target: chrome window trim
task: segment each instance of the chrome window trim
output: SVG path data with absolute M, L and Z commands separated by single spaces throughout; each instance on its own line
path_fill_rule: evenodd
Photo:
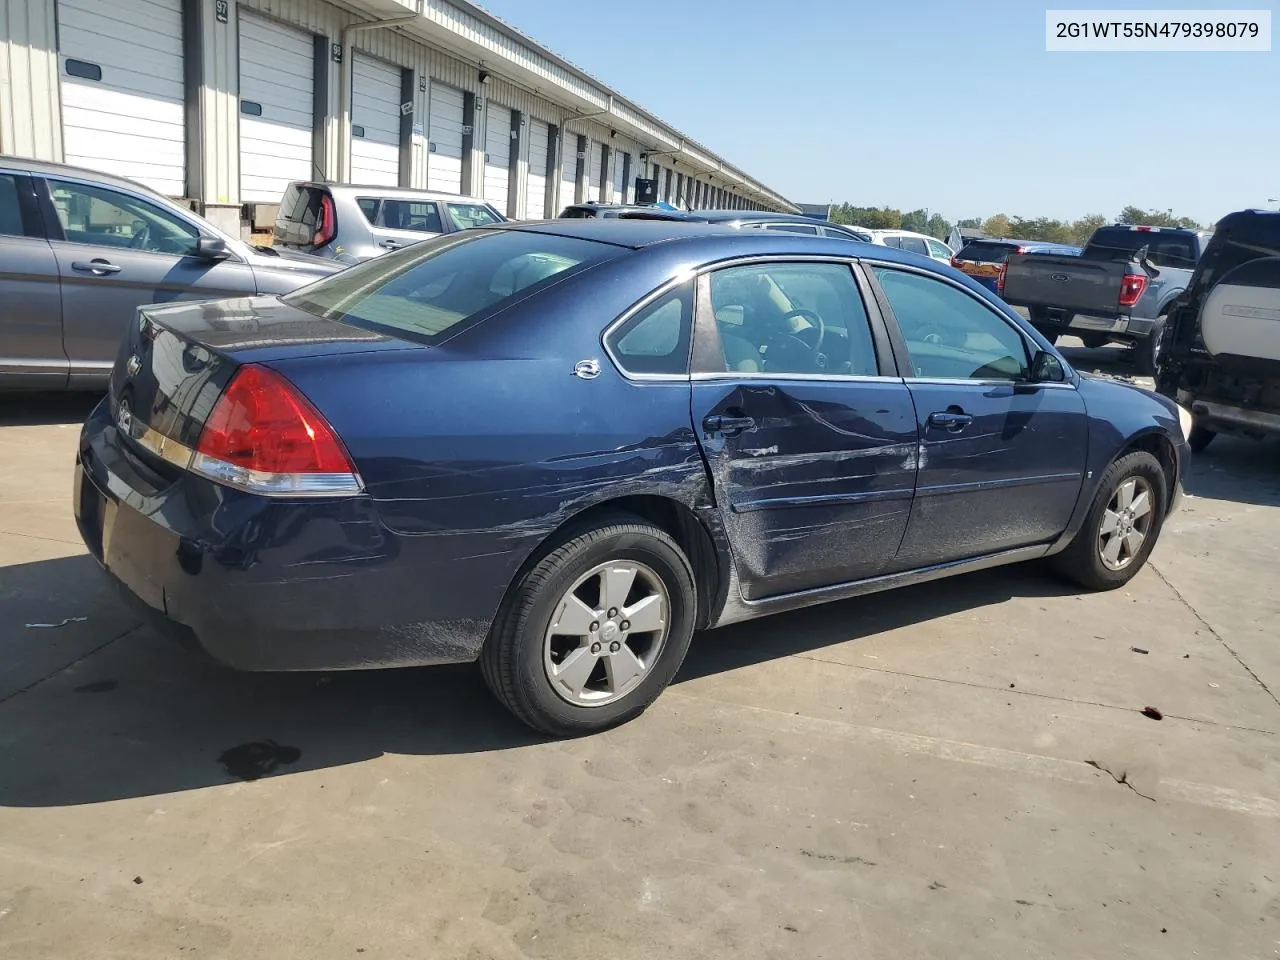
M 624 379 L 635 382 L 690 382 L 689 366 L 690 358 L 686 357 L 686 371 L 682 374 L 664 374 L 640 373 L 629 371 L 610 347 L 610 339 L 616 329 L 624 325 L 637 314 L 682 285 L 695 283 L 699 272 L 693 268 L 678 274 L 628 308 L 605 328 L 601 335 L 601 347 L 614 367 Z M 689 354 L 692 355 L 694 316 L 696 312 L 696 297 L 689 321 Z

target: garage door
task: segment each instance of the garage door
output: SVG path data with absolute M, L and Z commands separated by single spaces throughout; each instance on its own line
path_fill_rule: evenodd
M 526 219 L 542 219 L 546 217 L 547 166 L 549 161 L 549 151 L 550 145 L 549 124 L 532 118 L 529 122 L 529 151 L 526 206 Z
M 589 140 L 588 147 L 589 164 L 588 169 L 588 187 L 586 200 L 597 201 L 601 200 L 601 184 L 603 156 L 603 145 Z
M 399 185 L 401 69 L 384 62 L 356 53 L 352 65 L 352 113 L 351 183 L 394 186 Z
M 561 164 L 561 178 L 560 195 L 558 199 L 560 210 L 576 202 L 577 158 L 578 135 L 573 133 L 566 133 L 563 137 Z
M 431 89 L 429 130 L 428 187 L 433 190 L 458 194 L 462 193 L 462 164 L 464 96 L 462 91 L 433 82 Z
M 239 15 L 240 99 L 240 169 L 241 201 L 246 202 L 279 203 L 289 182 L 312 178 L 314 53 L 313 35 L 275 23 L 242 10 Z
M 181 0 L 57 0 L 64 153 L 67 162 L 135 179 L 168 196 L 182 196 L 185 191 L 185 133 Z
M 508 214 L 511 138 L 511 109 L 491 102 L 487 106 L 483 195 L 500 212 Z

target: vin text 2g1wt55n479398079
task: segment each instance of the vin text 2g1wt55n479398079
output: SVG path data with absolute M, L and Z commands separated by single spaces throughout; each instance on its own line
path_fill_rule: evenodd
M 122 348 L 107 398 L 86 422 L 79 446 L 74 510 L 86 544 L 131 600 L 163 627 L 240 669 L 344 669 L 479 660 L 491 689 L 524 722 L 555 736 L 599 730 L 638 715 L 676 674 L 694 630 L 1014 561 L 1046 558 L 1076 582 L 1098 590 L 1124 585 L 1148 558 L 1181 486 L 1190 416 L 1170 400 L 1117 382 L 1083 377 L 1005 305 L 948 265 L 882 246 L 790 233 L 675 222 L 585 219 L 465 231 L 387 254 L 287 296 L 142 310 Z

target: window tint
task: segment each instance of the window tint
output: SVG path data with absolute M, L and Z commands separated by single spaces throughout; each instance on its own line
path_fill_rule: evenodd
M 473 203 L 450 203 L 446 204 L 450 219 L 459 230 L 496 224 L 505 221 L 494 210 L 485 204 Z
M 1155 266 L 1188 269 L 1194 268 L 1196 261 L 1197 237 L 1189 234 L 1176 234 L 1154 231 L 1141 231 L 1122 228 L 1102 228 L 1096 231 L 1090 239 L 1084 252 L 1087 257 L 1105 257 L 1111 259 L 1127 259 L 1145 245 L 1148 249 L 1148 258 Z
M 24 230 L 16 177 L 8 174 L 0 174 L 0 235 L 23 236 Z
M 431 341 L 458 324 L 496 312 L 518 296 L 523 296 L 587 266 L 618 255 L 620 248 L 591 241 L 523 232 L 487 231 L 452 235 L 410 246 L 347 269 L 285 296 L 284 301 L 318 316 Z
M 816 236 L 818 233 L 817 227 L 798 224 L 765 224 L 763 228 L 773 231 Z
M 875 376 L 878 371 L 866 312 L 849 266 L 835 263 L 769 263 L 723 269 L 710 275 L 711 298 L 726 371 L 748 373 L 794 373 Z
M 901 249 L 910 252 L 922 255 L 927 255 L 927 248 L 923 240 L 918 237 L 904 236 L 900 238 Z
M 1016 246 L 1011 244 L 979 241 L 966 244 L 957 255 L 957 259 L 973 262 L 1001 264 L 1012 254 L 1016 252 Z
M 275 232 L 277 240 L 289 244 L 310 246 L 315 235 L 325 192 L 320 188 L 290 185 L 287 189 L 282 201 Z
M 692 323 L 693 282 L 689 281 L 643 308 L 609 335 L 608 345 L 620 366 L 629 373 L 678 375 L 687 373 Z
M 952 252 L 946 245 L 938 241 L 932 239 L 927 241 L 930 255 L 936 258 L 941 258 L 950 259 Z
M 429 201 L 398 199 L 358 198 L 357 203 L 369 224 L 375 227 L 425 233 L 442 233 L 443 229 L 437 204 Z
M 890 235 L 882 238 L 884 245 L 895 248 L 901 248 L 901 237 L 896 235 Z
M 124 248 L 155 253 L 187 255 L 193 252 L 199 235 L 198 229 L 155 204 L 129 195 L 101 187 L 49 179 L 48 183 L 56 212 L 67 240 L 72 242 Z
M 878 267 L 875 271 L 905 341 L 916 377 L 938 379 L 1019 380 L 1028 377 L 1028 357 L 1024 338 L 1011 325 L 974 297 L 942 281 L 918 274 Z

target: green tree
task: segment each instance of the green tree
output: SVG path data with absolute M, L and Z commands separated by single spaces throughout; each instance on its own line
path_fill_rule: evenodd
M 939 214 L 934 214 L 930 215 L 926 230 L 922 231 L 940 240 L 945 240 L 951 232 L 953 225 Z
M 921 208 L 907 212 L 901 215 L 901 219 L 900 228 L 906 230 L 919 233 L 925 233 L 928 225 L 928 215 L 925 209 Z
M 1005 214 L 1001 213 L 988 218 L 983 222 L 982 229 L 988 235 L 994 237 L 1009 237 L 1012 227 L 1009 219 Z
M 1175 227 L 1191 229 L 1200 229 L 1200 224 L 1190 217 L 1175 217 L 1171 209 L 1162 212 L 1155 210 L 1144 210 L 1135 206 L 1130 205 L 1123 208 L 1118 218 L 1119 223 L 1131 225 L 1145 225 L 1163 227 Z
M 982 229 L 984 220 L 979 217 L 974 218 L 967 218 L 958 220 L 955 224 L 956 227 L 962 229 Z
M 1076 246 L 1084 246 L 1092 235 L 1094 231 L 1108 222 L 1107 218 L 1101 214 L 1090 214 L 1073 221 L 1069 228 L 1069 243 Z

